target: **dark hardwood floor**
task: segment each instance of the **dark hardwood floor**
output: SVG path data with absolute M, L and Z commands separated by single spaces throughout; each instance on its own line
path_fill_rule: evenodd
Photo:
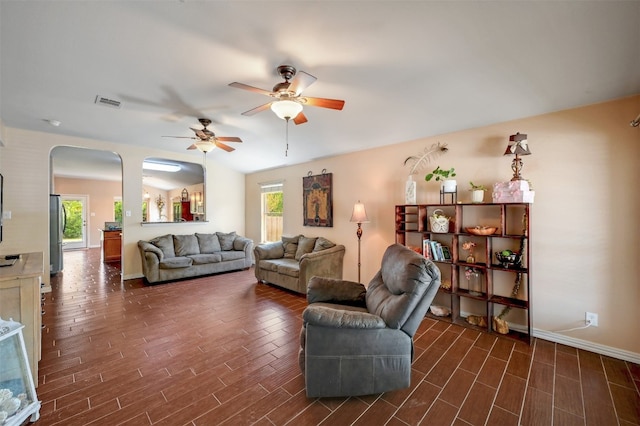
M 358 398 L 306 399 L 303 380 L 297 364 L 298 338 L 306 298 L 263 284 L 257 284 L 252 270 L 147 287 L 141 280 L 120 281 L 119 268 L 101 263 L 98 249 L 64 253 L 64 272 L 52 278 L 52 292 L 46 295 L 38 396 L 42 403 L 40 425 L 242 425 L 247 424 L 270 425 L 386 425 L 640 425 L 640 365 L 537 339 L 530 346 L 426 318 L 416 335 L 412 385 L 410 389 Z

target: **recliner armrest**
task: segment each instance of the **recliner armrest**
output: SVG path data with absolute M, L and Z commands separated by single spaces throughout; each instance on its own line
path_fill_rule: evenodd
M 306 324 L 310 324 L 319 326 L 335 328 L 374 329 L 382 329 L 387 328 L 385 323 L 382 318 L 376 315 L 364 312 L 347 310 L 335 309 L 323 306 L 315 306 L 311 305 L 306 308 L 303 313 L 303 320 Z
M 307 289 L 307 299 L 309 304 L 320 302 L 326 302 L 346 304 L 365 307 L 366 288 L 360 283 L 339 279 L 313 276 L 309 281 Z

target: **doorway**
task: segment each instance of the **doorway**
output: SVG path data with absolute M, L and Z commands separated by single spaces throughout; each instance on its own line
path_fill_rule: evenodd
M 50 194 L 61 194 L 61 200 L 69 212 L 69 218 L 68 231 L 63 234 L 63 252 L 68 253 L 75 250 L 101 248 L 102 242 L 102 230 L 106 227 L 106 223 L 114 222 L 117 214 L 115 200 L 121 203 L 123 191 L 122 168 L 122 160 L 118 153 L 79 147 L 57 146 L 51 149 L 50 158 Z M 124 268 L 124 259 L 119 265 Z
M 87 248 L 87 220 L 86 216 L 87 197 L 83 195 L 63 195 L 61 197 L 62 203 L 66 217 L 66 225 L 63 234 L 63 250 L 82 249 Z

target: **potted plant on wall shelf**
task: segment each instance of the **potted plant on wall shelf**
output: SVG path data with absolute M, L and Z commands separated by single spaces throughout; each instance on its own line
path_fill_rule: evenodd
M 453 167 L 447 170 L 441 169 L 438 165 L 433 171 L 425 176 L 425 181 L 431 181 L 432 179 L 436 181 L 443 181 L 442 186 L 443 192 L 447 193 L 451 193 L 456 192 L 457 188 L 457 183 L 455 179 L 450 179 L 456 176 L 455 170 Z
M 477 185 L 470 181 L 470 183 L 469 181 L 471 187 L 470 191 L 472 192 L 472 203 L 482 203 L 484 198 L 484 192 L 488 189 L 483 185 Z

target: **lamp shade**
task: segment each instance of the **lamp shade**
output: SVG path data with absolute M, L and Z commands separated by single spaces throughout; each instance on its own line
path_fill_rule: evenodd
M 209 141 L 201 141 L 203 140 L 196 142 L 195 145 L 200 151 L 206 153 L 211 151 L 216 147 L 214 143 Z
M 279 100 L 281 101 L 276 101 L 271 104 L 271 108 L 274 113 L 280 118 L 286 120 L 293 119 L 302 111 L 303 107 L 300 103 L 294 101 L 288 100 Z
M 509 140 L 509 144 L 506 149 L 504 155 L 530 155 L 531 153 L 528 147 L 527 134 L 522 134 L 518 133 L 510 136 Z
M 354 206 L 351 219 L 350 218 L 350 222 L 363 223 L 368 223 L 369 221 L 367 217 L 367 216 L 364 204 L 359 201 L 354 205 Z

